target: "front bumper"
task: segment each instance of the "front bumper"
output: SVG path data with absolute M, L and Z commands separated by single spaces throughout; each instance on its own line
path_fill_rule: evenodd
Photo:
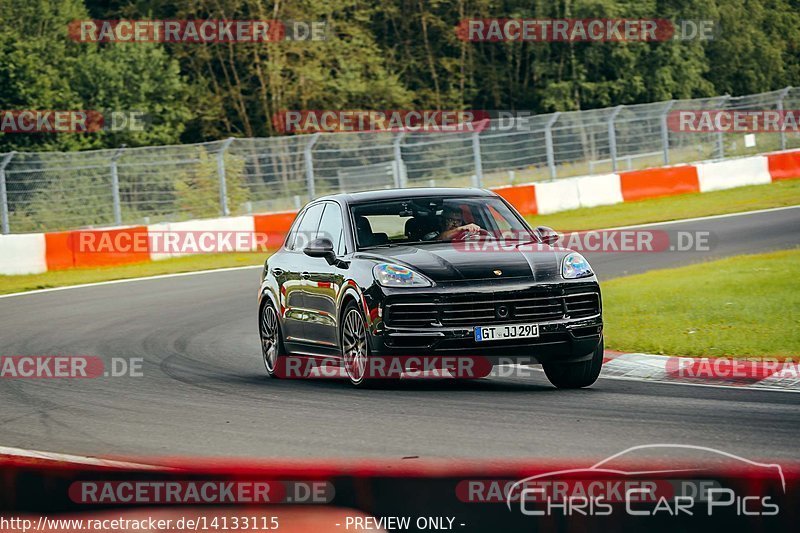
M 493 364 L 533 364 L 553 361 L 574 362 L 590 359 L 602 336 L 603 326 L 599 286 L 594 278 L 553 284 L 537 284 L 525 281 L 510 283 L 462 283 L 423 289 L 416 296 L 408 289 L 380 289 L 380 294 L 373 294 L 371 299 L 375 309 L 371 330 L 372 356 L 471 356 L 485 358 Z M 538 320 L 511 317 L 505 320 L 495 317 L 491 323 L 482 323 L 476 318 L 476 323 L 449 326 L 437 323 L 423 327 L 394 327 L 382 320 L 387 303 L 410 298 L 445 305 L 454 293 L 462 301 L 473 299 L 484 302 L 496 298 L 498 302 L 511 297 L 519 298 L 521 294 L 529 294 L 531 290 L 542 291 L 555 297 L 578 293 L 596 292 L 598 296 L 598 310 L 593 316 L 571 317 L 567 313 L 558 319 Z M 536 323 L 539 327 L 539 336 L 534 338 L 476 342 L 473 327 L 514 323 Z

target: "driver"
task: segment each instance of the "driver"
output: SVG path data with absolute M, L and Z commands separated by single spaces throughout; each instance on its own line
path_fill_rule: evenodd
M 423 236 L 423 240 L 449 240 L 460 233 L 466 232 L 469 235 L 480 233 L 481 227 L 475 223 L 464 224 L 461 208 L 458 207 L 445 205 L 439 221 L 440 230 L 431 232 Z

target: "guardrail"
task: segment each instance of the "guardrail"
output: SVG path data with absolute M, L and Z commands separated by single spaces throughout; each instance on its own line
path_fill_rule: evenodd
M 87 230 L 6 235 L 0 235 L 0 274 L 27 274 L 80 267 L 108 266 L 166 259 L 182 255 L 152 249 L 148 238 L 166 234 L 199 233 L 229 233 L 257 237 L 237 242 L 233 251 L 247 252 L 262 249 L 257 243 L 268 249 L 274 249 L 281 245 L 295 216 L 295 210 L 271 213 Z M 591 207 L 687 193 L 700 193 L 749 185 L 764 184 L 779 180 L 800 178 L 800 149 L 733 159 L 561 179 L 493 189 L 525 215 L 545 214 L 582 207 Z M 116 241 L 133 242 L 142 238 L 146 245 L 134 251 L 81 249 L 80 244 L 87 235 L 90 242 Z
M 129 224 L 142 224 L 296 209 L 307 200 L 324 194 L 382 186 L 469 186 L 492 187 L 730 157 L 800 147 L 800 135 L 793 133 L 755 133 L 747 138 L 740 134 L 671 132 L 666 123 L 669 112 L 677 110 L 800 109 L 800 87 L 753 95 L 672 101 L 531 116 L 510 121 L 493 120 L 486 129 L 472 133 L 388 132 L 316 134 L 263 138 L 228 139 L 200 144 L 111 149 L 80 152 L 14 152 L 0 155 L 0 228 L 4 234 Z

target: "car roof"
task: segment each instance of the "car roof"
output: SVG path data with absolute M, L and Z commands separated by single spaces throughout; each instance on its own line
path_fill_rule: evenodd
M 494 192 L 485 189 L 471 188 L 457 188 L 431 187 L 423 188 L 414 188 L 389 189 L 366 191 L 351 193 L 342 193 L 325 196 L 316 200 L 334 200 L 350 204 L 379 200 L 408 199 L 412 197 L 420 198 L 425 197 L 453 196 L 464 197 L 476 197 L 497 196 Z

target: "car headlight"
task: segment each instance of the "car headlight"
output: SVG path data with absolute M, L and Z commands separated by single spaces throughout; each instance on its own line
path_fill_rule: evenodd
M 401 265 L 386 263 L 377 264 L 373 269 L 374 277 L 381 286 L 390 287 L 427 287 L 432 285 L 432 282 L 426 277 L 421 274 Z
M 592 276 L 593 272 L 587 260 L 580 254 L 576 252 L 572 252 L 564 257 L 562 263 L 562 276 L 566 279 L 574 279 Z

